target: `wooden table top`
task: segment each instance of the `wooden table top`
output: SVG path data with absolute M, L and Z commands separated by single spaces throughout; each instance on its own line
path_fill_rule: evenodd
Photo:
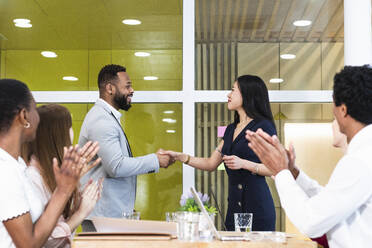
M 190 242 L 180 241 L 176 239 L 170 240 L 144 241 L 146 240 L 124 240 L 117 236 L 112 239 L 103 239 L 99 237 L 88 239 L 80 237 L 76 237 L 73 242 L 72 247 L 73 248 L 132 248 L 146 247 L 153 248 L 151 247 L 170 248 L 231 248 L 285 248 L 317 248 L 317 244 L 314 242 L 306 240 L 302 240 L 294 238 L 288 238 L 286 243 L 278 243 L 267 241 L 262 241 L 258 242 L 254 241 L 221 241 L 215 240 L 211 242 Z

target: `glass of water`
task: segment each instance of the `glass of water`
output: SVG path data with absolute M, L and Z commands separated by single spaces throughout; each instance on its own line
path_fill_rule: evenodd
M 234 217 L 235 231 L 238 232 L 250 232 L 252 228 L 253 214 L 254 213 L 234 213 Z
M 166 212 L 165 215 L 166 222 L 177 222 L 177 213 L 175 212 Z
M 123 218 L 125 219 L 140 220 L 140 212 L 123 212 L 122 215 Z
M 178 232 L 178 239 L 182 241 L 197 241 L 199 238 L 199 223 L 200 213 L 192 212 L 177 212 Z

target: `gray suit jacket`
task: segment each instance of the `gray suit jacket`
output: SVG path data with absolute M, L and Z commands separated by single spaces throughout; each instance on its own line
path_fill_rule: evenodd
M 145 156 L 133 158 L 130 153 L 130 148 L 127 146 L 128 142 L 121 126 L 112 113 L 110 109 L 102 100 L 98 100 L 87 114 L 82 125 L 79 140 L 80 148 L 88 141 L 98 141 L 100 148 L 98 156 L 102 158 L 102 162 L 94 168 L 89 171 L 80 181 L 83 188 L 89 178 L 98 179 L 104 176 L 103 189 L 101 197 L 90 216 L 121 217 L 123 212 L 129 212 L 133 210 L 136 196 L 136 175 L 159 171 L 159 162 L 155 154 L 150 154 Z

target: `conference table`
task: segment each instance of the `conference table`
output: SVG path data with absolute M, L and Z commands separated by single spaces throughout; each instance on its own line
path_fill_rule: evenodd
M 285 248 L 317 248 L 317 244 L 315 242 L 307 240 L 303 240 L 295 238 L 288 238 L 286 243 L 278 243 L 270 241 L 222 241 L 214 240 L 211 242 L 190 242 L 180 241 L 176 239 L 168 240 L 147 240 L 124 240 L 119 238 L 121 237 L 117 236 L 111 239 L 100 239 L 99 237 L 88 239 L 81 237 L 75 237 L 72 244 L 72 248 L 140 248 L 144 247 L 149 248 L 215 248 Z

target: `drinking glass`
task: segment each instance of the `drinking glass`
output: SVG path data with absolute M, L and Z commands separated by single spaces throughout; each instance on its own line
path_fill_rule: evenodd
M 178 239 L 184 241 L 197 241 L 199 238 L 199 223 L 200 213 L 192 212 L 177 212 L 178 233 Z
M 252 228 L 253 214 L 254 213 L 234 213 L 234 217 L 235 231 L 238 232 L 250 232 Z
M 122 217 L 126 219 L 139 220 L 140 220 L 140 212 L 123 212 Z
M 165 215 L 166 222 L 177 222 L 177 219 L 176 212 L 166 212 Z

